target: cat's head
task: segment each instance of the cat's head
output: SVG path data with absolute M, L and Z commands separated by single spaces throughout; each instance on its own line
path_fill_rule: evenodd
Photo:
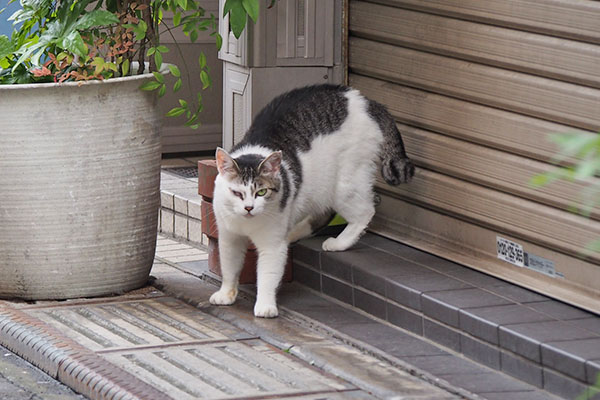
M 234 158 L 221 148 L 217 148 L 216 155 L 216 161 L 220 179 L 216 181 L 217 188 L 220 192 L 222 204 L 231 209 L 234 214 L 250 218 L 266 213 L 271 208 L 278 203 L 281 184 L 280 173 L 282 158 L 282 151 L 276 151 L 265 157 L 258 154 L 244 154 Z

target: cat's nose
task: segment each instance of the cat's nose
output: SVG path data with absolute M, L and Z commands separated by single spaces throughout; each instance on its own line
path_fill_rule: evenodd
M 244 207 L 245 209 L 248 213 L 252 211 L 254 207 L 252 206 L 246 206 Z

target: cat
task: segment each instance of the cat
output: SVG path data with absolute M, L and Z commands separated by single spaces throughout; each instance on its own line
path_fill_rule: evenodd
M 210 303 L 217 305 L 229 305 L 234 303 L 238 292 L 238 281 L 249 238 L 258 250 L 257 281 L 257 295 L 254 311 L 254 316 L 270 318 L 278 316 L 276 294 L 284 272 L 289 244 L 310 235 L 315 227 L 326 223 L 333 210 L 338 213 L 349 223 L 339 235 L 325 240 L 321 247 L 326 251 L 343 251 L 355 244 L 375 213 L 373 186 L 376 178 L 377 164 L 381 160 L 381 173 L 385 181 L 392 185 L 408 182 L 414 173 L 414 166 L 406 154 L 401 136 L 391 115 L 381 104 L 363 97 L 358 91 L 347 86 L 317 85 L 295 89 L 276 97 L 257 115 L 242 141 L 233 147 L 231 154 L 220 148 L 216 149 L 217 176 L 215 182 L 213 206 L 219 233 L 219 247 L 222 275 L 221 288 L 210 297 Z

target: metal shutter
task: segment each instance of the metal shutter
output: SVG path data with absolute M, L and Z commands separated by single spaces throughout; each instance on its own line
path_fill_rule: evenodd
M 394 188 L 381 183 L 377 186 L 383 200 L 371 226 L 372 230 L 466 265 L 596 312 L 600 312 L 600 253 L 584 250 L 587 244 L 600 237 L 600 214 L 596 208 L 590 218 L 569 212 L 569 207 L 580 202 L 579 192 L 588 184 L 581 182 L 557 182 L 536 190 L 528 184 L 532 175 L 552 169 L 550 158 L 559 150 L 547 139 L 550 133 L 580 131 L 595 136 L 600 128 L 600 2 L 581 0 L 383 0 L 371 2 L 350 1 L 348 50 L 349 84 L 387 106 L 397 121 L 409 154 L 420 168 L 412 184 Z M 499 237 L 521 245 L 530 264 L 521 267 L 499 259 L 497 245 Z

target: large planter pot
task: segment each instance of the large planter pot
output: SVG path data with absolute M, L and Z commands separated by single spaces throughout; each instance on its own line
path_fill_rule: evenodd
M 156 95 L 138 89 L 141 83 L 153 76 L 147 75 L 80 83 L 17 85 L 0 85 L 0 298 L 59 299 L 97 296 L 123 292 L 143 286 L 147 281 L 155 252 L 160 183 L 160 153 L 159 120 L 155 111 Z

